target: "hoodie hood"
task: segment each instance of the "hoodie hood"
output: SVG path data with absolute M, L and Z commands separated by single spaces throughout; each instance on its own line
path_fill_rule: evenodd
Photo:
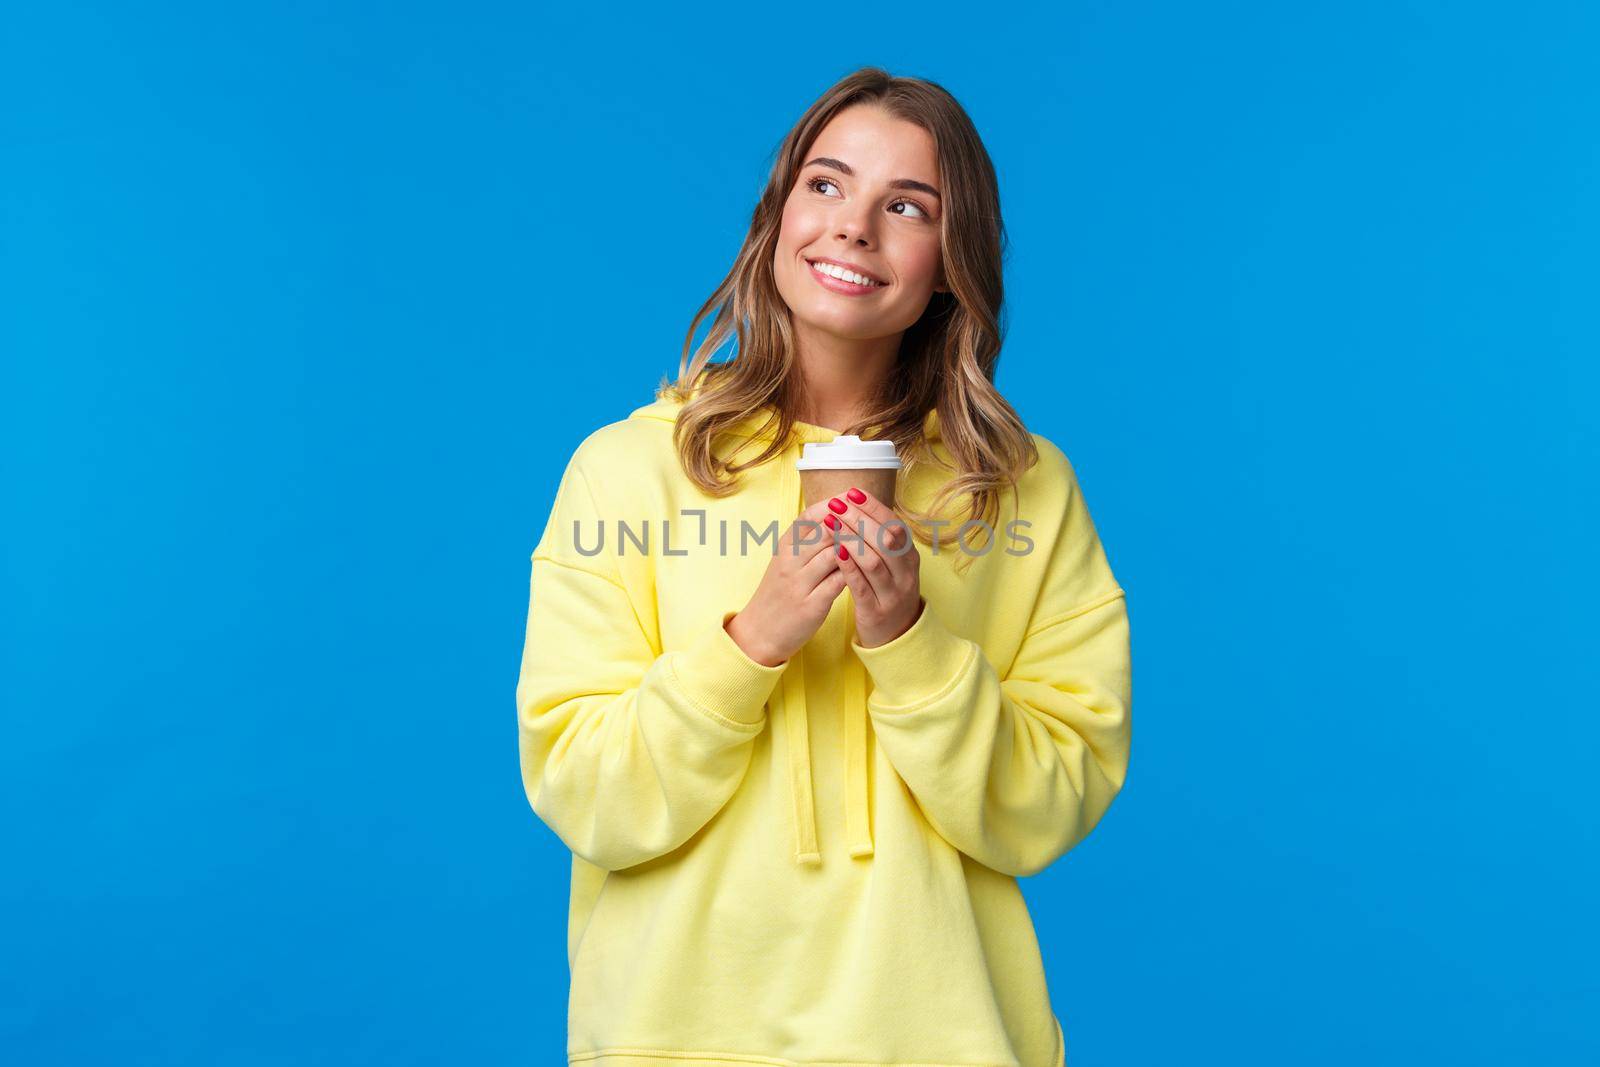
M 793 814 L 795 863 L 820 865 L 822 858 L 818 840 L 807 705 L 805 647 L 791 655 L 773 697 L 782 716 Z M 851 856 L 862 857 L 873 855 L 868 788 L 868 730 L 867 673 L 858 656 L 846 655 L 842 692 L 844 702 L 847 793 L 846 802 L 846 838 Z M 788 524 L 805 506 L 797 462 L 806 442 L 829 442 L 839 435 L 834 429 L 796 421 L 785 449 L 770 462 L 777 464 L 772 511 Z M 728 432 L 735 439 L 770 441 L 776 429 L 776 415 L 768 405 L 743 416 Z M 673 425 L 684 402 L 670 397 L 660 397 L 630 413 L 629 419 L 655 419 Z M 923 424 L 930 440 L 939 440 L 937 413 L 930 410 Z M 855 641 L 853 603 L 846 612 L 847 641 Z M 853 596 L 847 587 L 842 595 Z

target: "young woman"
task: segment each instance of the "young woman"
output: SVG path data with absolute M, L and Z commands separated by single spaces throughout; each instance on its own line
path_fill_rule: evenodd
M 570 849 L 568 1062 L 636 1067 L 818 1064 L 1061 1067 L 1065 1044 L 1018 879 L 1041 871 L 1090 833 L 1126 780 L 1131 730 L 1129 635 L 1125 604 L 1066 456 L 1024 424 L 995 388 L 1004 236 L 993 166 L 965 111 L 938 85 L 869 68 L 847 77 L 818 100 L 786 137 L 734 268 L 691 324 L 677 383 L 662 382 L 654 401 L 587 436 L 569 460 L 532 562 L 531 599 L 517 696 L 522 776 L 531 807 Z M 806 507 L 795 463 L 804 445 L 844 433 L 893 441 L 904 461 L 893 506 L 856 489 Z M 690 358 L 694 329 L 714 307 L 712 330 Z M 738 354 L 717 364 L 709 357 L 732 335 Z

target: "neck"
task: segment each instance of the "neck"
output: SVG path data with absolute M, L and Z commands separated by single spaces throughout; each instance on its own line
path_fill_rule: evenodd
M 835 337 L 797 324 L 798 361 L 797 417 L 802 421 L 826 428 L 843 428 L 851 426 L 867 412 L 868 405 L 894 367 L 902 334 L 862 340 Z

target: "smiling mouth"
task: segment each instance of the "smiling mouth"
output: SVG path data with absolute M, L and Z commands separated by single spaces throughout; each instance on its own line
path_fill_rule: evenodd
M 815 277 L 827 287 L 838 291 L 856 294 L 874 291 L 886 287 L 887 283 L 835 265 L 817 260 L 807 260 L 808 266 Z

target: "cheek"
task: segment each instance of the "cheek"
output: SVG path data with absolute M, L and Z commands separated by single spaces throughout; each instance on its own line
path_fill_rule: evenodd
M 808 225 L 808 214 L 803 206 L 792 200 L 785 205 L 780 224 L 779 246 L 792 252 L 809 240 Z
M 941 256 L 939 244 L 935 242 L 920 241 L 906 246 L 898 257 L 901 277 L 906 280 L 909 288 L 919 289 L 926 288 L 931 289 L 938 279 Z

